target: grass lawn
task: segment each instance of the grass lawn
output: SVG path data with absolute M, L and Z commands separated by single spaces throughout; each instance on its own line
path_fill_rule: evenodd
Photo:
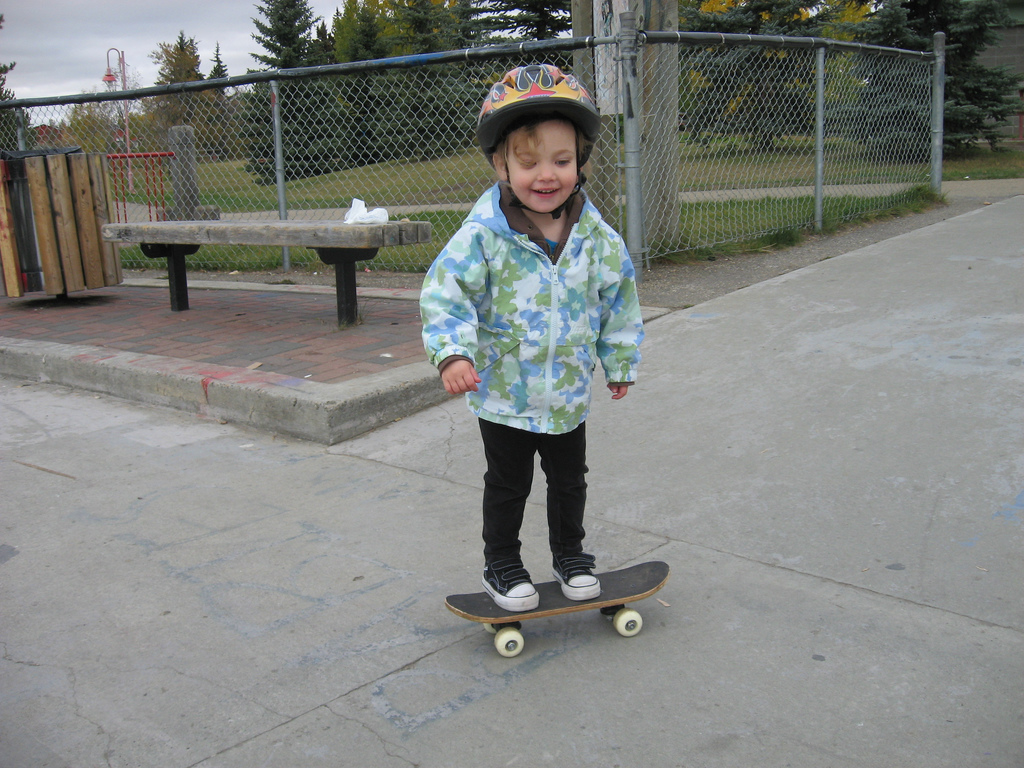
M 944 181 L 963 180 L 967 179 L 978 180 L 1016 178 L 1024 177 L 1024 144 L 1015 141 L 1007 143 L 994 151 L 985 145 L 975 147 L 962 156 L 944 158 L 942 177 Z
M 400 191 L 402 205 L 429 205 L 436 209 L 398 215 L 432 222 L 432 244 L 383 250 L 377 260 L 364 266 L 403 271 L 424 271 L 441 247 L 461 225 L 466 208 L 491 181 L 493 172 L 474 148 L 450 157 L 415 163 L 384 163 L 287 183 L 288 207 L 292 212 L 347 208 L 354 196 L 365 200 L 369 206 L 396 207 Z M 795 244 L 813 226 L 813 198 L 803 197 L 786 199 L 732 200 L 681 204 L 679 225 L 669 242 L 651 242 L 651 252 L 660 257 L 682 260 L 709 258 L 719 254 Z M 679 173 L 684 188 L 721 189 L 755 186 L 801 186 L 813 182 L 813 162 L 809 162 L 808 147 L 796 142 L 765 155 L 731 147 L 681 146 Z M 223 214 L 277 211 L 276 188 L 257 185 L 241 160 L 199 164 L 201 203 L 218 206 Z M 850 222 L 926 209 L 937 200 L 926 188 L 920 187 L 888 197 L 866 198 L 825 198 L 825 231 L 833 231 Z M 1018 142 L 1011 142 L 994 152 L 985 145 L 944 161 L 943 180 L 1024 178 L 1024 152 Z M 281 248 L 229 247 L 206 246 L 189 259 L 189 269 L 208 270 L 270 271 L 281 268 Z M 849 183 L 877 181 L 891 171 L 854 164 L 847 168 L 838 147 L 830 166 L 833 172 L 852 174 Z M 313 251 L 296 247 L 289 252 L 293 269 L 324 269 Z M 128 269 L 154 266 L 137 248 L 123 248 L 122 263 Z M 614 224 L 618 211 L 604 212 Z M 749 233 L 737 241 L 736 233 Z

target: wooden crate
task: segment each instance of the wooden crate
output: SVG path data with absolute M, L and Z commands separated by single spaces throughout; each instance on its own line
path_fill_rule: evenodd
M 115 246 L 102 240 L 99 227 L 109 222 L 109 195 L 104 156 L 73 153 L 29 157 L 24 159 L 38 260 L 43 276 L 43 290 L 50 295 L 60 295 L 122 283 L 119 255 Z M 0 186 L 0 259 L 6 296 L 19 297 L 26 292 L 14 229 L 6 161 Z

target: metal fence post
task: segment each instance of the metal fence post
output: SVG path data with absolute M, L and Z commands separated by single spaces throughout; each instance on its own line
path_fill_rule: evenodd
M 824 128 L 825 118 L 825 65 L 826 49 L 820 45 L 816 50 L 816 82 L 815 105 L 815 170 L 814 193 L 814 223 L 816 231 L 821 231 L 823 227 L 824 152 L 824 146 L 825 132 Z
M 934 59 L 932 71 L 931 139 L 931 167 L 930 171 L 931 191 L 937 194 L 941 193 L 943 150 L 945 59 L 945 32 L 936 32 L 933 37 L 933 45 Z
M 282 120 L 280 111 L 279 84 L 276 80 L 270 81 L 273 125 L 276 183 L 279 219 L 284 220 L 288 219 L 285 179 Z M 285 272 L 290 271 L 290 250 L 288 246 L 282 246 L 282 267 Z
M 639 98 L 637 79 L 637 36 L 635 24 L 636 20 L 634 12 L 625 12 L 619 15 L 621 28 L 619 45 L 622 76 L 623 135 L 623 163 L 625 183 L 626 213 L 626 244 L 635 268 L 638 282 L 641 278 L 642 267 L 646 266 L 646 259 L 641 260 L 644 249 L 642 186 L 640 144 L 639 115 L 637 109 Z
M 27 149 L 26 134 L 27 116 L 26 118 L 25 109 L 19 108 L 16 111 L 16 120 L 17 142 L 18 149 L 23 151 Z

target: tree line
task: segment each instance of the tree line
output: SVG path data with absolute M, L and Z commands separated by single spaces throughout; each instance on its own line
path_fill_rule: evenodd
M 827 0 L 823 3 L 804 0 L 680 0 L 680 28 L 689 31 L 820 37 L 919 51 L 931 51 L 934 33 L 941 31 L 947 35 L 944 119 L 944 149 L 949 154 L 961 153 L 981 140 L 995 148 L 1010 117 L 1024 108 L 1015 92 L 1022 77 L 1003 68 L 989 68 L 978 62 L 978 55 L 997 40 L 997 29 L 1013 25 L 1003 0 L 880 0 L 864 3 L 853 0 Z M 723 73 L 721 63 L 699 73 L 702 87 L 692 88 L 682 98 L 718 101 L 724 107 L 710 112 L 722 116 L 728 104 L 731 125 L 755 141 L 766 141 L 793 128 L 812 124 L 811 78 L 790 76 L 785 67 L 785 58 L 772 50 L 739 54 L 728 66 L 730 73 Z M 890 153 L 912 139 L 917 147 L 930 130 L 927 103 L 922 111 L 920 94 L 912 94 L 896 69 L 887 62 L 862 57 L 854 69 L 830 74 L 859 84 L 859 98 L 838 117 L 838 128 L 846 135 Z M 772 109 L 767 98 L 789 105 L 790 109 Z M 697 136 L 715 125 L 691 126 Z M 906 156 L 904 160 L 917 163 L 921 158 Z

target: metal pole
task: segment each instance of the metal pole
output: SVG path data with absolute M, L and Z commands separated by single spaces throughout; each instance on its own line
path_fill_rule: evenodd
M 288 216 L 286 194 L 281 112 L 280 114 L 279 84 L 277 80 L 270 81 L 273 124 L 276 182 L 279 213 L 279 220 L 287 220 Z M 290 252 L 288 246 L 282 246 L 282 267 L 285 272 L 290 271 Z
M 824 125 L 825 99 L 825 61 L 826 51 L 824 47 L 817 47 L 816 52 L 816 83 L 815 106 L 815 174 L 814 197 L 814 217 L 815 229 L 819 231 L 823 230 L 823 197 L 824 175 L 824 140 L 825 136 Z
M 641 279 L 642 267 L 648 266 L 644 246 L 644 209 L 642 199 L 642 189 L 639 114 L 637 108 L 639 93 L 637 78 L 637 40 L 635 12 L 623 12 L 619 17 L 621 26 L 619 40 L 622 80 L 623 130 L 623 165 L 625 182 L 626 214 L 626 242 L 636 273 L 638 283 Z
M 1018 133 L 1017 140 L 1024 140 L 1024 107 L 1020 107 L 1018 113 Z M 1020 89 L 1018 92 L 1018 98 L 1024 103 L 1024 89 Z
M 936 195 L 941 193 L 943 155 L 945 61 L 945 45 L 946 37 L 944 32 L 936 32 L 933 37 L 933 46 L 934 60 L 932 72 L 931 140 L 931 169 L 930 173 L 931 189 Z
M 124 107 L 125 139 L 125 150 L 128 155 L 132 153 L 129 126 L 129 103 L 126 98 L 123 103 Z M 119 51 L 119 67 L 121 72 L 122 92 L 128 91 L 126 73 L 126 65 L 125 56 L 123 51 Z M 129 187 L 132 191 L 130 168 L 129 164 Z
M 112 91 L 117 79 L 110 66 L 109 55 L 111 51 L 115 52 L 121 81 L 121 89 L 122 93 L 128 92 L 125 54 L 122 50 L 112 47 L 106 51 L 107 68 L 102 80 Z M 132 165 L 130 156 L 132 151 L 131 147 L 129 117 L 129 102 L 128 98 L 122 98 L 124 118 L 124 153 L 129 156 L 126 160 L 128 191 L 134 192 Z
M 26 133 L 26 127 L 27 123 L 25 110 L 19 107 L 16 111 L 17 144 L 19 150 L 27 150 Z

